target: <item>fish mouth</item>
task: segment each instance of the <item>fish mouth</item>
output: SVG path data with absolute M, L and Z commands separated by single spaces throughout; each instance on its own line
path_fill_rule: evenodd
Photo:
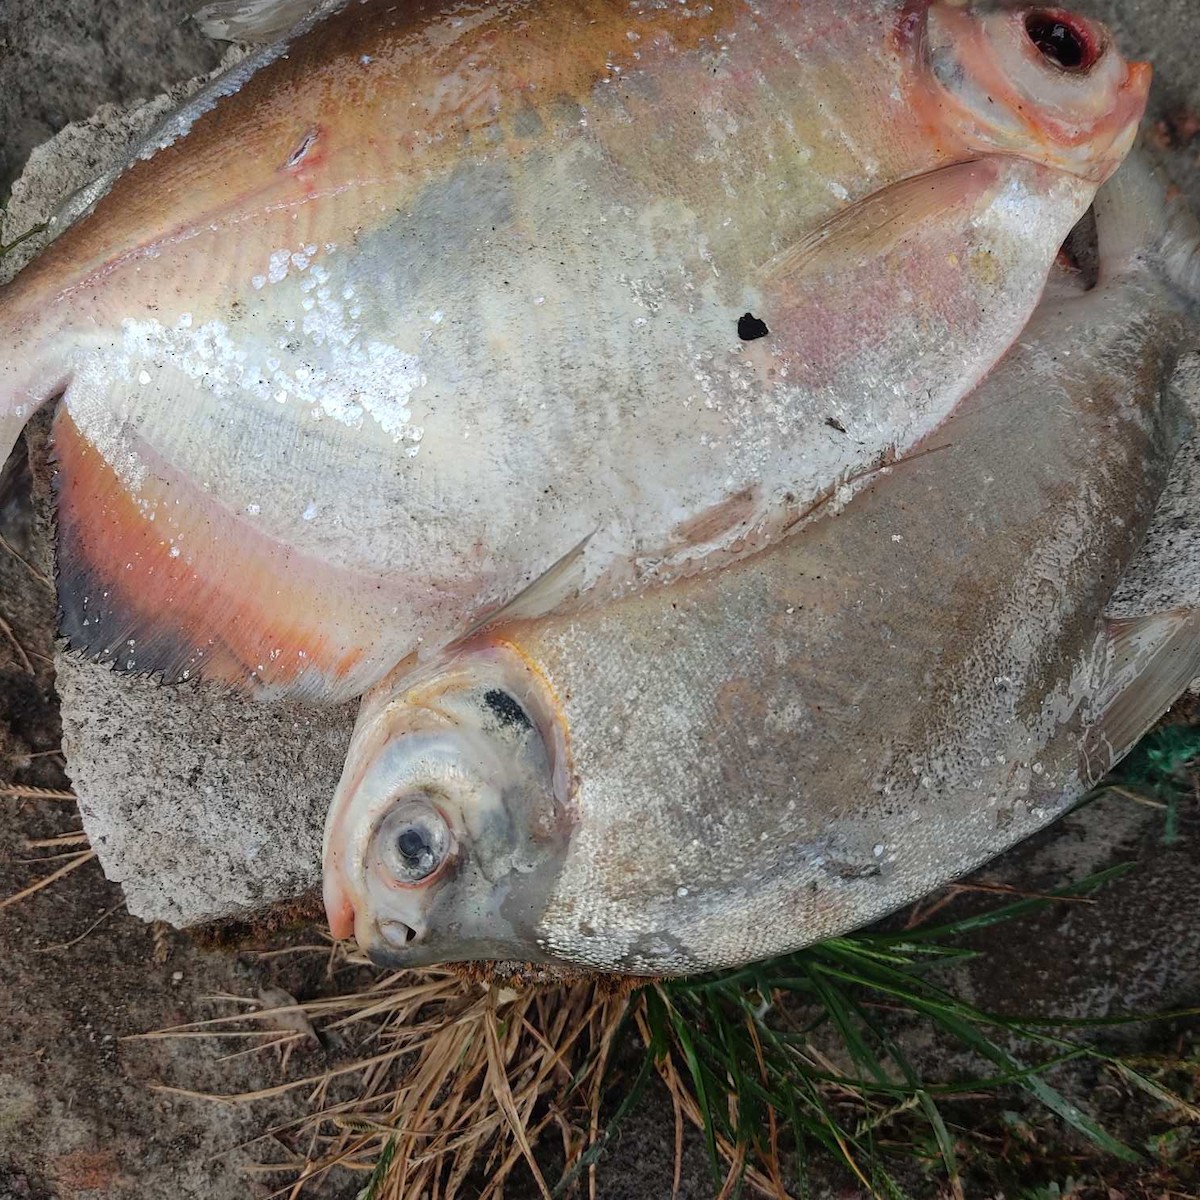
M 380 921 L 379 928 L 379 933 L 386 944 L 402 951 L 411 943 L 419 941 L 422 935 L 417 929 L 410 925 L 396 920 Z
M 410 924 L 391 915 L 375 917 L 365 910 L 351 916 L 351 928 L 339 930 L 346 938 L 352 932 L 358 946 L 376 966 L 390 970 L 400 970 L 438 965 L 450 962 L 498 963 L 514 961 L 569 968 L 574 964 L 549 952 L 524 924 L 491 914 L 455 923 L 458 928 L 451 939 L 437 935 L 430 927 L 437 923 L 417 920 Z M 541 909 L 533 905 L 528 908 L 530 923 L 535 929 Z
M 327 919 L 332 937 L 337 941 L 349 941 L 352 937 L 373 962 L 386 968 L 399 969 L 405 967 L 423 965 L 435 959 L 423 944 L 428 932 L 428 923 L 415 913 L 406 913 L 407 921 L 392 916 L 376 919 L 371 916 L 365 903 L 356 903 L 334 861 L 327 865 L 323 886 L 323 896 Z
M 376 914 L 368 894 L 341 867 L 342 848 L 331 849 L 326 861 L 323 884 L 323 896 L 327 919 L 332 937 L 339 941 L 354 940 L 375 964 L 389 968 L 425 965 L 439 960 L 439 955 L 429 944 L 431 896 L 413 895 L 384 913 Z

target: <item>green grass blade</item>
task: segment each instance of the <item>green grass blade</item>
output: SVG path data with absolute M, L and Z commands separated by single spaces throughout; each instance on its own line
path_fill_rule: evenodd
M 1134 1150 L 1109 1134 L 1090 1116 L 1064 1097 L 1037 1072 L 1032 1072 L 1021 1083 L 1022 1087 L 1068 1124 L 1104 1150 L 1127 1162 L 1140 1161 L 1141 1156 Z M 944 1022 L 947 1028 L 978 1053 L 995 1063 L 1009 1069 L 1020 1068 L 1021 1064 L 998 1045 L 953 1017 L 947 1017 Z
M 935 940 L 951 937 L 959 937 L 1023 917 L 1053 904 L 1056 898 L 1086 895 L 1134 870 L 1138 864 L 1131 861 L 1118 864 L 1051 892 L 1045 897 L 1027 897 L 984 912 L 939 925 L 907 930 L 903 934 L 891 935 L 896 942 Z
M 958 1197 L 963 1194 L 954 1142 L 947 1129 L 941 1114 L 928 1091 L 919 1088 L 915 1094 L 918 1102 L 932 1129 L 953 1190 Z
M 552 1196 L 559 1197 L 569 1189 L 580 1174 L 600 1158 L 621 1124 L 634 1109 L 640 1100 L 649 1081 L 656 1060 L 650 1049 L 646 1048 L 633 1082 L 615 1111 L 593 1144 L 582 1154 L 577 1162 L 562 1176 L 553 1190 Z
M 358 1194 L 355 1200 L 376 1200 L 380 1188 L 386 1176 L 395 1154 L 395 1139 L 389 1137 L 385 1144 L 375 1165 L 365 1187 Z
M 716 1138 L 716 1124 L 709 1098 L 709 1089 L 705 1071 L 697 1054 L 692 1033 L 676 1008 L 667 1001 L 667 1014 L 672 1024 L 677 1043 L 688 1069 L 695 1092 L 696 1101 L 702 1117 L 706 1141 L 712 1166 L 715 1174 L 720 1177 L 720 1163 Z

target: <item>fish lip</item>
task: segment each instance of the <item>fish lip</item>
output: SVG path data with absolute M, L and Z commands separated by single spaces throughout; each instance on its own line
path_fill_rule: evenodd
M 331 870 L 327 860 L 323 867 L 323 900 L 327 922 L 330 928 L 331 936 L 337 941 L 348 941 L 355 933 L 356 911 L 347 891 L 342 882 L 340 870 Z

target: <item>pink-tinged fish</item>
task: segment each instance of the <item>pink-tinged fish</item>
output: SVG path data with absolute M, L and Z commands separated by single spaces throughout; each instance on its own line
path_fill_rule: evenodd
M 1144 532 L 1186 424 L 1184 404 L 1169 384 L 1178 354 L 1200 344 L 1200 230 L 1138 162 L 1130 162 L 1097 198 L 1101 280 L 1093 292 L 1045 302 L 1016 346 L 931 441 L 845 508 L 746 561 L 588 612 L 517 622 L 487 631 L 366 698 L 325 835 L 325 897 L 332 928 L 392 966 L 461 959 L 529 960 L 636 973 L 686 974 L 776 955 L 868 922 L 968 871 L 1050 820 L 1092 786 L 1200 672 L 1200 610 L 1180 610 L 1112 623 L 1102 619 L 1108 597 Z
M 264 693 L 334 700 L 363 692 L 415 649 L 434 650 L 544 575 L 530 612 L 606 599 L 737 558 L 797 524 L 821 495 L 930 432 L 1005 350 L 1031 313 L 1060 242 L 1129 147 L 1146 98 L 1149 68 L 1125 62 L 1104 28 L 1056 7 L 976 11 L 957 3 L 829 0 L 647 4 L 631 0 L 507 0 L 495 3 L 367 3 L 349 6 L 201 95 L 145 146 L 98 204 L 0 294 L 0 455 L 38 404 L 58 395 L 59 585 L 70 644 L 125 669 L 177 678 L 203 675 Z

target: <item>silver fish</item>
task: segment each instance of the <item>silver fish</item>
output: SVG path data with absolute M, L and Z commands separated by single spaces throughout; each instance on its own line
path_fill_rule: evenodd
M 377 961 L 399 965 L 458 959 L 520 959 L 631 973 L 684 974 L 776 955 L 874 919 L 972 868 L 1060 812 L 1114 764 L 1200 670 L 1200 613 L 1187 609 L 1106 625 L 1103 606 L 1144 531 L 1186 424 L 1182 403 L 1168 385 L 1179 352 L 1200 340 L 1200 237 L 1191 216 L 1174 208 L 1144 163 L 1128 162 L 1096 200 L 1101 275 L 1094 291 L 1046 301 L 1012 351 L 939 433 L 846 508 L 748 561 L 592 612 L 510 623 L 481 633 L 437 664 L 383 686 L 366 699 L 325 836 L 325 900 L 335 934 L 354 935 Z
M 526 0 L 471 6 L 366 0 L 263 50 L 202 92 L 69 209 L 90 209 L 0 294 L 0 456 L 38 405 L 57 396 L 59 583 L 66 635 L 73 646 L 128 671 L 223 681 L 258 694 L 332 701 L 360 694 L 414 650 L 434 651 L 541 575 L 540 609 L 562 606 L 584 590 L 596 602 L 742 555 L 787 530 L 828 487 L 927 434 L 1011 343 L 1034 308 L 1059 243 L 1129 147 L 1145 102 L 1150 68 L 1126 61 L 1103 26 L 1056 8 L 977 9 L 949 0 L 773 0 L 631 5 L 625 0 Z M 298 8 L 252 2 L 241 14 L 269 27 Z

